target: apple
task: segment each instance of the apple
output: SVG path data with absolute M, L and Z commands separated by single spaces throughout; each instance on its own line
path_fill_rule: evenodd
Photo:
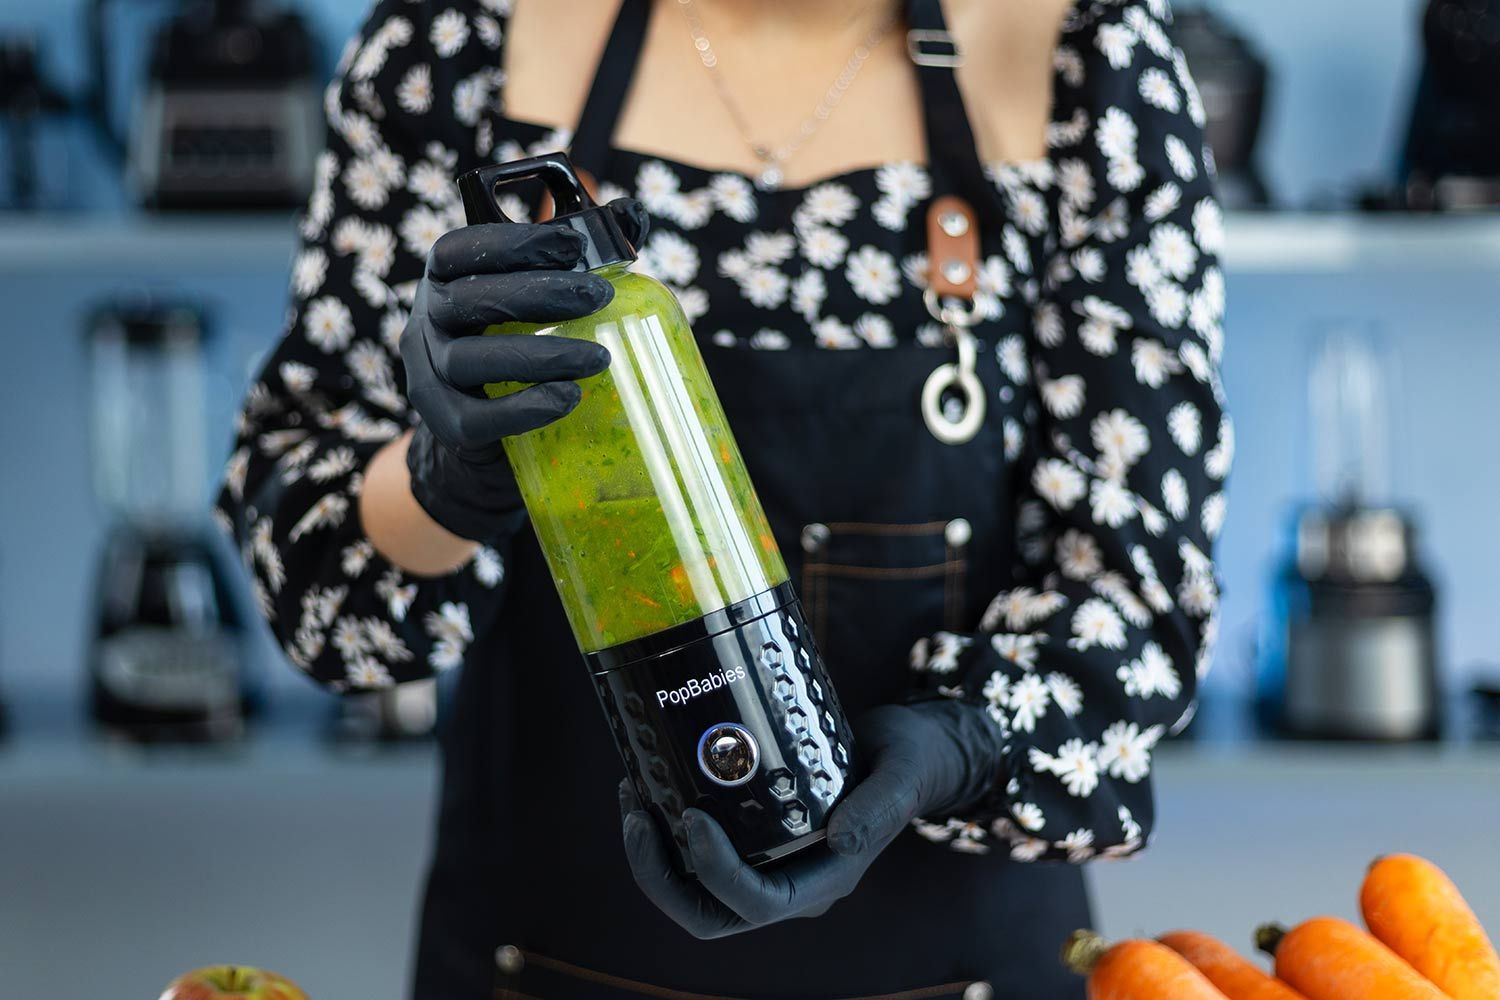
M 169 985 L 158 1000 L 308 1000 L 306 994 L 293 982 L 274 973 L 246 966 L 218 965 L 201 968 L 182 974 Z

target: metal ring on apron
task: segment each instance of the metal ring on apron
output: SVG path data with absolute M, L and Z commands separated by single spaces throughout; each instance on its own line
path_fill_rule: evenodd
M 923 387 L 921 402 L 922 414 L 929 431 L 941 442 L 952 445 L 965 443 L 976 435 L 983 422 L 987 406 L 983 387 L 976 374 L 977 351 L 974 337 L 968 328 L 980 320 L 977 306 L 971 302 L 966 310 L 954 299 L 941 301 L 930 287 L 924 293 L 924 302 L 932 315 L 942 323 L 958 349 L 959 362 L 941 365 L 930 374 Z M 963 396 L 962 409 L 956 418 L 949 418 L 944 397 L 955 390 Z

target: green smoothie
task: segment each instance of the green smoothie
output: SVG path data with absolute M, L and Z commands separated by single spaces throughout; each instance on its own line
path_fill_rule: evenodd
M 504 440 L 505 447 L 580 649 L 592 652 L 685 623 L 787 581 L 787 572 L 686 320 L 670 291 L 655 280 L 617 265 L 595 272 L 615 285 L 615 297 L 604 309 L 586 318 L 552 326 L 514 323 L 488 328 L 487 335 L 524 335 L 541 332 L 597 341 L 611 350 L 612 362 L 608 371 L 582 381 L 583 399 L 571 414 L 543 428 Z M 519 390 L 522 384 L 504 383 L 485 386 L 492 398 Z

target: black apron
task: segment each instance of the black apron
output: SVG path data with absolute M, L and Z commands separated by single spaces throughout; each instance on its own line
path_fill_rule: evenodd
M 1082 981 L 1063 970 L 1056 956 L 1066 933 L 1091 921 L 1080 869 L 1012 863 L 1001 845 L 987 855 L 962 854 L 905 832 L 877 859 L 854 894 L 817 919 L 792 920 L 716 941 L 696 941 L 653 906 L 634 884 L 623 853 L 615 787 L 624 773 L 534 537 L 526 530 L 516 537 L 508 560 L 508 594 L 498 623 L 472 647 L 443 726 L 445 769 L 436 851 L 425 899 L 415 990 L 418 1000 L 701 998 L 953 997 L 1055 1000 L 1083 995 Z M 718 347 L 701 335 L 698 341 L 841 698 L 854 719 L 867 707 L 904 700 L 912 689 L 907 657 L 913 640 L 941 629 L 972 630 L 987 601 L 1006 584 L 1013 558 L 1014 473 L 1003 458 L 1002 419 L 1019 416 L 1020 400 L 1000 399 L 993 342 L 980 351 L 977 372 L 991 403 L 977 436 L 961 445 L 940 443 L 917 411 L 923 382 L 951 353 L 909 342 L 889 349 L 760 351 Z M 997 243 L 999 202 L 983 175 L 951 69 L 931 65 L 919 71 L 935 193 L 963 193 Z M 650 0 L 625 0 L 573 142 L 574 160 L 604 179 L 613 130 L 644 38 Z M 909 7 L 910 27 L 942 30 L 938 0 L 916 0 Z

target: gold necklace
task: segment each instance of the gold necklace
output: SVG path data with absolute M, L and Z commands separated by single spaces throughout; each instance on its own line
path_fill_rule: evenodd
M 824 93 L 811 113 L 802 122 L 791 140 L 776 147 L 756 139 L 741 106 L 730 91 L 719 67 L 719 61 L 705 30 L 694 0 L 676 0 L 686 19 L 695 49 L 713 84 L 716 92 L 742 138 L 762 165 L 756 179 L 756 186 L 768 190 L 777 189 L 784 181 L 786 161 L 812 138 L 833 113 L 865 63 L 896 21 L 895 15 L 886 19 L 872 29 L 856 47 L 843 69 Z

